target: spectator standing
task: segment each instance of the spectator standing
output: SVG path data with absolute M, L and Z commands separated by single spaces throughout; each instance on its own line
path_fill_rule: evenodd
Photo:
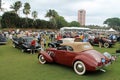
M 60 33 L 58 33 L 57 36 L 56 40 L 60 40 L 62 38 Z
M 44 39 L 42 35 L 40 43 L 41 47 L 41 51 L 44 51 Z
M 43 42 L 44 46 L 44 51 L 46 48 L 46 41 L 47 37 L 45 33 L 43 36 L 43 40 L 44 44 Z
M 84 35 L 82 34 L 79 36 L 81 41 L 83 41 L 84 37 Z
M 99 36 L 99 48 L 101 48 L 103 43 L 102 37 L 103 37 L 100 33 Z
M 36 41 L 34 38 L 31 42 L 31 54 L 34 54 L 35 53 L 35 49 Z

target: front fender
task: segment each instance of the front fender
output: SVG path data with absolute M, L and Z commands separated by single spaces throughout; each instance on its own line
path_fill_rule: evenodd
M 46 52 L 45 51 L 41 51 L 38 55 L 38 59 L 40 55 L 43 55 L 46 61 L 49 62 L 53 62 L 53 60 L 51 56 Z

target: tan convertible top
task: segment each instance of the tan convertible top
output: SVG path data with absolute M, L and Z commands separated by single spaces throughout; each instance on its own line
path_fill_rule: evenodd
M 89 42 L 73 42 L 69 43 L 64 43 L 60 45 L 67 46 L 71 46 L 73 48 L 74 52 L 79 52 L 87 50 L 89 50 L 93 49 L 93 48 Z

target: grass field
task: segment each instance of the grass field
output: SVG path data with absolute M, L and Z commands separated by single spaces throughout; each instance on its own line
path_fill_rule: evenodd
M 116 61 L 111 65 L 106 68 L 105 67 L 106 72 L 98 71 L 92 72 L 88 72 L 84 75 L 83 76 L 79 76 L 74 72 L 72 68 L 56 64 L 47 64 L 43 65 L 38 63 L 37 54 L 31 54 L 23 53 L 18 49 L 12 47 L 11 42 L 10 42 L 6 45 L 0 45 L 0 80 L 120 80 L 120 58 L 118 57 Z M 102 53 L 107 51 L 108 52 L 112 54 L 115 54 L 115 51 L 119 45 L 118 44 L 111 48 L 98 48 L 97 46 L 95 47 L 94 48 Z

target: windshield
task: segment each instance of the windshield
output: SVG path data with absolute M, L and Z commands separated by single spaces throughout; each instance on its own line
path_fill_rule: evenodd
M 28 37 L 24 40 L 26 40 L 26 42 L 30 42 L 34 39 L 32 37 Z

